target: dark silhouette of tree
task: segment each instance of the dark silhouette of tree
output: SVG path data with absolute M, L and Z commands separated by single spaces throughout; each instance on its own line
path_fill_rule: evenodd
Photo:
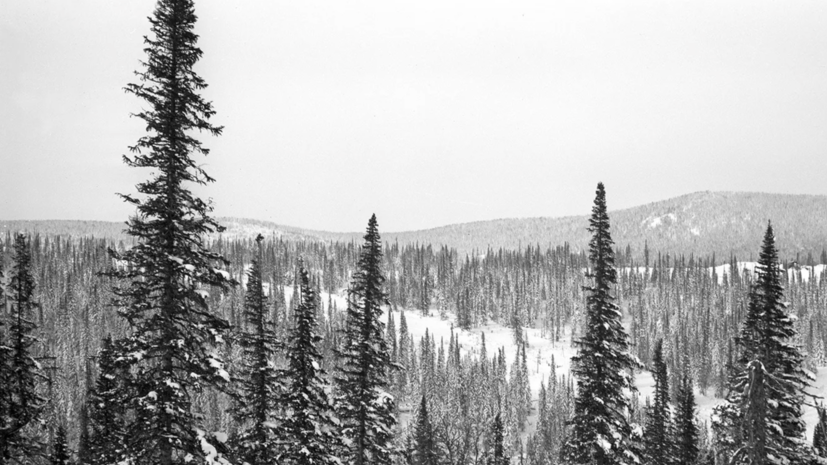
M 89 394 L 89 403 L 91 432 L 89 440 L 89 464 L 94 465 L 106 465 L 120 462 L 125 454 L 126 411 L 123 402 L 124 386 L 127 382 L 129 374 L 125 367 L 118 363 L 116 359 L 117 355 L 111 336 L 107 336 L 103 341 L 97 357 L 98 369 L 98 377 L 95 385 Z
M 328 385 L 325 379 L 326 374 L 321 367 L 322 356 L 317 348 L 323 339 L 317 333 L 317 302 L 316 293 L 310 283 L 309 275 L 300 260 L 299 269 L 299 296 L 300 302 L 294 312 L 294 323 L 290 333 L 287 350 L 288 366 L 283 375 L 288 381 L 288 386 L 281 403 L 284 412 L 280 429 L 281 452 L 276 463 L 295 465 L 314 464 L 322 465 L 340 463 L 336 455 L 341 449 L 339 442 L 338 421 L 333 415 L 333 410 L 327 394 Z
M 262 278 L 262 244 L 263 238 L 260 234 L 256 239 L 255 256 L 247 273 L 247 287 L 244 297 L 244 326 L 239 334 L 238 341 L 243 353 L 238 374 L 239 382 L 239 397 L 236 401 L 232 413 L 239 426 L 239 431 L 234 439 L 235 451 L 238 456 L 251 465 L 260 465 L 273 463 L 277 456 L 277 439 L 273 421 L 277 408 L 278 398 L 283 388 L 279 373 L 274 361 L 278 353 L 275 324 L 268 318 L 270 305 L 268 297 L 264 293 Z M 282 292 L 279 288 L 273 292 Z
M 488 465 L 507 465 L 509 462 L 509 458 L 505 455 L 504 438 L 504 427 L 500 412 L 498 412 L 494 419 L 491 432 L 492 449 L 490 459 L 489 457 Z
M 663 347 L 662 338 L 656 342 L 652 362 L 652 372 L 655 383 L 654 390 L 654 402 L 648 414 L 649 418 L 644 437 L 645 454 L 647 463 L 661 465 L 674 464 L 671 413 L 669 403 L 669 390 L 667 366 L 663 357 Z
M 136 463 L 169 465 L 183 461 L 217 457 L 216 449 L 193 409 L 193 396 L 204 389 L 221 388 L 229 379 L 218 349 L 230 324 L 211 310 L 208 304 L 210 290 L 221 292 L 234 282 L 220 268 L 228 263 L 220 254 L 210 251 L 204 243 L 205 235 L 222 229 L 210 215 L 212 207 L 191 192 L 189 185 L 204 185 L 214 181 L 191 156 L 196 153 L 205 155 L 209 152 L 193 134 L 195 130 L 217 135 L 223 130 L 209 122 L 215 111 L 198 93 L 207 83 L 192 69 L 202 55 L 194 29 L 196 19 L 193 0 L 159 0 L 151 18 L 151 36 L 145 37 L 147 57 L 137 75 L 140 82 L 127 85 L 126 91 L 141 99 L 146 106 L 136 116 L 146 124 L 147 134 L 129 149 L 133 155 L 122 157 L 129 167 L 151 168 L 150 179 L 135 186 L 141 197 L 125 194 L 120 196 L 138 211 L 129 219 L 126 232 L 136 244 L 128 250 L 110 252 L 118 264 L 107 273 L 120 282 L 114 289 L 116 297 L 114 304 L 129 326 L 128 336 L 117 346 L 122 348 L 122 356 L 131 363 L 134 376 L 130 378 L 128 405 L 135 418 L 126 434 L 127 456 Z
M 696 421 L 696 405 L 691 378 L 689 376 L 688 369 L 685 368 L 682 374 L 676 401 L 675 436 L 675 457 L 678 464 L 692 465 L 697 461 L 699 454 L 699 430 Z
M 414 448 L 412 462 L 415 465 L 439 465 L 439 457 L 434 437 L 434 433 L 427 409 L 426 395 L 422 395 L 420 404 L 413 430 L 414 440 Z
M 41 418 L 47 400 L 38 394 L 38 387 L 45 379 L 39 364 L 34 357 L 33 346 L 37 340 L 34 334 L 37 327 L 33 320 L 35 310 L 39 308 L 39 303 L 34 301 L 35 282 L 32 270 L 31 254 L 29 242 L 23 234 L 17 234 L 14 239 L 14 264 L 11 271 L 11 278 L 7 289 L 9 310 L 8 349 L 1 350 L 9 357 L 5 363 L 8 377 L 4 378 L 2 392 L 5 414 L 0 432 L 0 464 L 28 461 L 41 454 L 44 446 L 33 427 Z

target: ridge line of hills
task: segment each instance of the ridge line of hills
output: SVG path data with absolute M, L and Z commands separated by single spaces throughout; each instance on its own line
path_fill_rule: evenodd
M 720 192 L 702 191 L 639 206 L 609 211 L 613 237 L 617 246 L 622 249 L 628 248 L 636 259 L 643 259 L 644 243 L 654 253 L 709 255 L 716 254 L 720 261 L 734 255 L 743 260 L 757 255 L 767 221 L 772 220 L 781 257 L 802 261 L 823 261 L 822 253 L 827 247 L 827 196 L 759 193 L 753 192 Z M 460 223 L 419 230 L 382 233 L 385 241 L 402 245 L 415 243 L 456 248 L 460 254 L 492 250 L 524 248 L 529 245 L 556 246 L 567 244 L 575 251 L 583 250 L 588 242 L 588 211 L 581 216 L 508 218 Z M 296 240 L 341 242 L 360 241 L 363 232 L 335 232 L 312 230 L 259 220 L 229 217 L 217 218 L 227 229 L 222 236 L 228 238 L 251 238 L 258 234 Z M 48 235 L 75 236 L 93 236 L 116 240 L 125 239 L 123 222 L 69 220 L 0 220 L 0 233 L 23 230 Z

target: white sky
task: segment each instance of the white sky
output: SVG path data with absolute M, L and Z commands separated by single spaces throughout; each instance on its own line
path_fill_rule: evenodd
M 226 127 L 223 137 L 202 139 L 214 152 L 202 162 L 217 182 L 201 192 L 215 201 L 217 215 L 255 218 L 308 228 L 347 231 L 363 229 L 371 212 L 377 213 L 381 231 L 397 231 L 494 218 L 588 214 L 597 180 L 606 183 L 610 209 L 628 207 L 700 190 L 727 190 L 827 194 L 827 2 L 821 1 L 503 1 L 246 1 L 202 0 L 197 2 L 199 43 L 205 54 L 197 69 L 210 85 L 205 94 L 218 112 L 213 121 Z M 127 115 L 141 104 L 122 90 L 138 67 L 153 0 L 0 0 L 0 219 L 125 219 L 131 211 L 113 193 L 130 192 L 147 174 L 121 164 L 120 156 L 142 134 L 142 123 Z

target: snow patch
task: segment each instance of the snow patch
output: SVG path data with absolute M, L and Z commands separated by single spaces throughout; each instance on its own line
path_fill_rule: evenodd
M 230 377 L 228 373 L 224 368 L 224 364 L 218 360 L 216 355 L 212 354 L 207 360 L 210 366 L 215 370 L 215 374 L 223 379 L 228 382 L 230 381 Z

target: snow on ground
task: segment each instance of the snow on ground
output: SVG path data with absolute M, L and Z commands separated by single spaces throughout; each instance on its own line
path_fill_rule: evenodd
M 819 367 L 819 368 L 816 374 L 816 379 L 812 384 L 809 392 L 822 397 L 827 396 L 827 366 Z M 805 406 L 804 411 L 804 419 L 807 425 L 807 434 L 808 438 L 812 438 L 816 424 L 818 423 L 818 414 L 816 409 L 811 406 Z M 821 399 L 816 399 L 820 402 L 827 403 L 823 398 Z M 812 399 L 808 399 L 807 402 L 812 405 Z
M 570 359 L 575 352 L 570 343 L 570 334 L 566 333 L 558 343 L 542 336 L 540 330 L 524 327 L 528 342 L 526 353 L 530 385 L 535 397 L 539 391 L 541 381 L 546 382 L 551 371 L 551 360 L 554 355 L 557 375 L 569 373 Z M 482 333 L 485 333 L 486 350 L 490 360 L 499 348 L 504 348 L 507 364 L 509 369 L 517 354 L 517 349 L 513 341 L 513 329 L 494 322 L 489 322 L 485 325 L 469 330 L 464 330 L 457 327 L 453 328 L 454 334 L 459 342 L 462 355 L 470 354 L 479 355 L 482 341 Z M 449 314 L 446 320 L 441 319 L 436 310 L 431 310 L 430 316 L 424 316 L 420 310 L 404 311 L 409 332 L 418 343 L 426 331 L 435 338 L 438 347 L 441 341 L 445 341 L 446 349 L 451 336 L 451 327 L 454 316 Z M 399 312 L 393 312 L 398 331 L 401 316 Z
M 536 424 L 536 405 L 541 382 L 546 383 L 551 370 L 551 360 L 554 356 L 556 374 L 569 376 L 571 358 L 576 354 L 576 350 L 571 344 L 571 332 L 569 327 L 562 331 L 560 342 L 555 342 L 542 335 L 540 329 L 524 328 L 528 343 L 526 351 L 529 379 L 535 409 L 529 419 L 526 433 L 533 432 Z M 461 347 L 462 355 L 470 354 L 479 355 L 483 333 L 485 333 L 486 347 L 489 360 L 500 348 L 504 348 L 507 364 L 510 368 L 516 356 L 516 347 L 513 342 L 513 329 L 494 322 L 469 330 L 453 327 L 454 335 Z M 419 310 L 406 310 L 405 315 L 409 333 L 418 344 L 426 331 L 433 336 L 438 346 L 442 340 L 447 348 L 451 335 L 454 315 L 448 314 L 446 319 L 442 319 L 437 311 L 433 309 L 426 316 Z M 723 400 L 715 397 L 711 388 L 703 396 L 696 387 L 695 391 L 699 419 L 708 423 L 714 407 Z M 635 374 L 635 382 L 642 406 L 648 396 L 653 401 L 654 380 L 650 372 L 642 371 Z M 819 368 L 810 392 L 819 396 L 827 396 L 827 366 Z M 807 434 L 811 439 L 818 417 L 815 407 L 804 406 L 804 419 L 807 425 Z M 342 295 L 334 294 L 332 300 L 340 311 L 346 309 L 346 300 Z M 288 286 L 284 288 L 286 303 L 293 296 L 292 287 Z M 401 316 L 399 311 L 394 311 L 394 317 L 398 334 Z M 329 294 L 322 292 L 321 299 L 326 313 Z M 383 316 L 383 322 L 387 321 L 387 307 Z

